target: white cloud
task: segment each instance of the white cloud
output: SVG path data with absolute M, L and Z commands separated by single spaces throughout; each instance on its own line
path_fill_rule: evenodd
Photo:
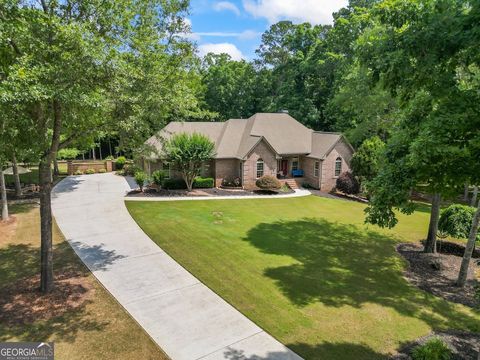
M 202 36 L 221 37 L 233 37 L 237 38 L 241 40 L 249 40 L 261 35 L 261 33 L 260 32 L 256 32 L 252 30 L 244 30 L 246 31 L 238 32 L 197 32 L 194 34 L 200 37 Z
M 240 15 L 240 11 L 236 5 L 235 4 L 228 1 L 221 1 L 219 2 L 218 2 L 213 5 L 213 9 L 216 11 L 230 11 L 234 13 L 238 16 Z
M 245 57 L 242 53 L 234 44 L 230 43 L 205 43 L 207 44 L 202 44 L 198 46 L 198 54 L 202 57 L 209 53 L 213 53 L 217 54 L 226 53 L 230 55 L 232 59 L 237 61 L 240 60 L 245 59 Z
M 313 24 L 331 24 L 333 20 L 332 13 L 347 5 L 348 0 L 260 0 L 243 0 L 243 5 L 246 11 L 256 17 L 262 17 L 267 19 L 271 24 L 283 19 L 290 20 L 296 23 L 305 22 L 309 22 Z

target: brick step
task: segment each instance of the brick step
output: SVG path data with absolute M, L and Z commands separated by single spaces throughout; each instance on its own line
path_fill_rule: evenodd
M 285 184 L 288 186 L 292 189 L 295 190 L 300 188 L 302 180 L 298 179 L 294 179 L 290 178 L 291 179 L 282 179 L 279 181 L 283 184 Z

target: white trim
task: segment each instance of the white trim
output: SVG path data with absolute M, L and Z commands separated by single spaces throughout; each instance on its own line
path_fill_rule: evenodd
M 264 176 L 265 172 L 265 163 L 262 158 L 258 159 L 257 159 L 256 163 L 256 167 L 255 172 L 256 170 L 255 176 L 256 174 L 256 179 L 258 179 L 263 176 Z M 262 164 L 262 168 L 261 172 L 262 174 L 259 178 L 258 173 L 259 173 L 258 166 L 260 164 Z
M 317 177 L 317 179 L 320 175 L 320 161 L 314 161 L 314 166 L 313 173 L 314 177 Z M 316 167 L 317 163 L 318 165 L 318 170 Z M 317 175 L 316 173 L 317 171 Z

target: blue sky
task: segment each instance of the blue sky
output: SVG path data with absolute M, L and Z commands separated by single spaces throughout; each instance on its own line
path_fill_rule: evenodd
M 272 24 L 280 20 L 288 19 L 295 23 L 308 22 L 315 24 L 328 24 L 332 22 L 331 14 L 347 4 L 347 0 L 232 0 L 228 1 L 208 0 L 191 0 L 191 9 L 186 22 L 191 24 L 192 34 L 188 36 L 197 43 L 199 54 L 203 55 L 209 52 L 219 53 L 224 52 L 228 53 L 236 60 L 243 58 L 249 60 L 255 58 L 255 50 L 261 42 L 261 35 Z

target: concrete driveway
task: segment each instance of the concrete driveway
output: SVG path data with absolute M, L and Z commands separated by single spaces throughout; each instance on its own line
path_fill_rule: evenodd
M 302 359 L 272 337 L 222 299 L 177 263 L 160 248 L 142 231 L 129 214 L 124 203 L 124 195 L 131 188 L 124 178 L 110 173 L 69 177 L 60 182 L 54 189 L 52 202 L 53 212 L 59 227 L 75 251 L 96 277 L 167 354 L 174 360 L 215 359 L 246 360 L 297 360 Z

